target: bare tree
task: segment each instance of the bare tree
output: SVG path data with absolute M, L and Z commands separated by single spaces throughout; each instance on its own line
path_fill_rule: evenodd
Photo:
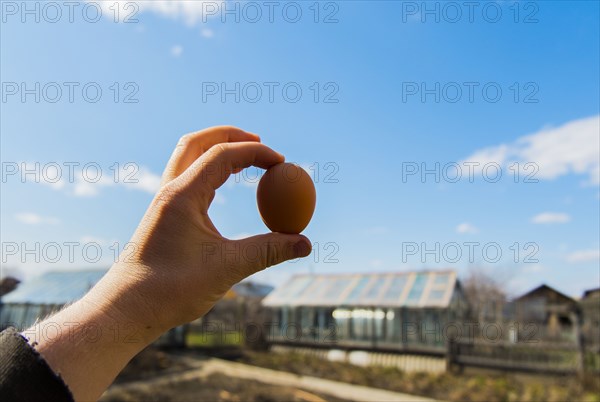
M 471 317 L 481 323 L 486 322 L 497 322 L 502 320 L 502 315 L 504 307 L 507 301 L 507 295 L 504 284 L 483 269 L 471 268 L 462 282 L 464 292 L 470 307 L 470 313 Z

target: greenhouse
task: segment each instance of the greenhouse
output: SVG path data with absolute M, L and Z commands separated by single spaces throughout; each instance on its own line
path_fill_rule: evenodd
M 0 329 L 4 329 L 10 325 L 20 330 L 26 329 L 34 324 L 38 319 L 42 319 L 57 311 L 66 304 L 76 301 L 86 294 L 106 273 L 105 269 L 99 270 L 74 270 L 52 271 L 46 272 L 32 279 L 23 281 L 17 288 L 1 298 L 0 309 Z M 184 327 L 175 327 L 158 339 L 157 343 L 162 345 L 179 346 L 184 345 Z
M 107 270 L 83 270 L 79 271 L 57 271 L 47 272 L 30 280 L 25 280 L 13 291 L 2 297 L 0 308 L 1 320 L 0 324 L 3 329 L 10 325 L 20 329 L 25 329 L 34 324 L 38 318 L 43 318 L 57 311 L 64 305 L 80 298 L 105 274 Z
M 396 273 L 327 275 L 296 275 L 282 286 L 276 289 L 263 300 L 263 304 L 272 313 L 269 335 L 271 343 L 294 344 L 303 346 L 371 349 L 407 352 L 442 354 L 446 349 L 446 340 L 460 330 L 457 323 L 464 319 L 467 313 L 467 307 L 462 289 L 454 271 L 421 271 Z

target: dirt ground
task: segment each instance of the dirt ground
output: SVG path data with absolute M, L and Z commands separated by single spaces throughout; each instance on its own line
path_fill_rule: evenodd
M 183 402 L 188 401 L 201 402 L 205 401 L 250 402 L 323 402 L 327 401 L 342 402 L 346 400 L 290 387 L 267 385 L 261 382 L 238 379 L 217 373 L 211 375 L 204 379 L 171 383 L 166 386 L 156 387 L 146 390 L 110 390 L 99 400 L 103 402 L 154 401 L 172 401 Z M 173 354 L 150 347 L 138 354 L 125 368 L 115 380 L 115 384 L 125 385 L 129 382 L 143 380 L 148 380 L 170 374 L 183 372 L 193 368 L 187 364 L 185 359 L 180 359 L 177 354 Z M 194 357 L 202 359 L 201 355 L 193 353 Z M 178 353 L 187 355 L 192 353 Z
M 174 383 L 164 387 L 147 391 L 121 391 L 106 394 L 100 401 L 107 402 L 168 401 L 186 401 L 201 402 L 205 401 L 258 402 L 278 402 L 282 401 L 297 402 L 306 402 L 345 401 L 342 399 L 321 395 L 289 387 L 270 386 L 256 381 L 250 381 L 233 378 L 220 374 L 213 374 L 205 379 Z

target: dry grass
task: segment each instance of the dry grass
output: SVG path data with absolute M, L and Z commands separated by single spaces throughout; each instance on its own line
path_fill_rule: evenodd
M 187 366 L 179 361 L 173 358 L 166 353 L 153 347 L 148 347 L 134 357 L 122 371 L 116 379 L 114 383 L 121 383 L 129 381 L 150 378 L 154 376 L 163 374 L 167 372 L 179 371 L 187 368 Z
M 360 367 L 345 363 L 333 362 L 302 354 L 292 353 L 270 353 L 248 352 L 241 361 L 262 367 L 333 380 L 444 400 L 455 401 L 499 402 L 512 401 L 526 402 L 541 401 L 547 402 L 581 401 L 600 402 L 600 385 L 597 378 L 590 379 L 583 384 L 574 378 L 557 377 L 549 378 L 520 378 L 513 375 L 459 375 L 449 374 L 405 373 L 395 368 L 374 366 L 368 367 Z

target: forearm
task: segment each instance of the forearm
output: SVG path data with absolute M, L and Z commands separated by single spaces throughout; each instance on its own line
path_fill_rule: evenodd
M 134 289 L 121 286 L 113 280 L 114 275 L 109 274 L 83 298 L 54 315 L 23 332 L 55 372 L 59 373 L 72 392 L 75 400 L 96 400 L 124 367 L 136 354 L 153 341 L 166 329 L 158 325 L 153 325 Z

